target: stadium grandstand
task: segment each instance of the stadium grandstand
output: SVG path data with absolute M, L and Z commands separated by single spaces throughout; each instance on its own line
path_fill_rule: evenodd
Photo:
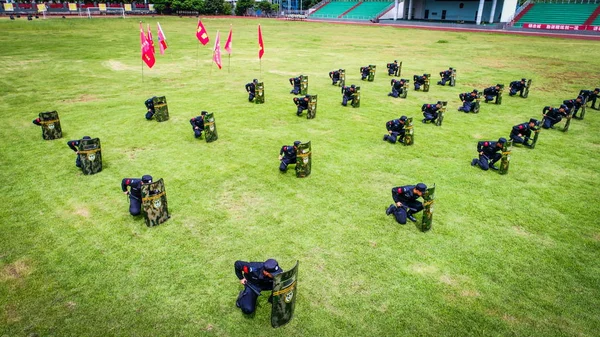
M 600 11 L 600 1 L 596 2 L 592 1 L 580 1 L 578 2 L 558 3 L 542 2 L 526 2 L 517 13 L 512 21 L 512 27 L 564 30 L 600 30 L 600 21 L 599 17 Z

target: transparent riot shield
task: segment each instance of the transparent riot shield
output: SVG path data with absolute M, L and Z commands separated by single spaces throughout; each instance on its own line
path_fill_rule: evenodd
M 423 90 L 424 92 L 428 92 L 430 87 L 430 80 L 431 74 L 424 74 L 425 80 L 425 82 L 423 86 Z
M 318 95 L 309 95 L 309 99 L 307 113 L 307 119 L 312 119 L 316 117 L 317 109 L 317 101 Z
M 428 188 L 423 195 L 423 214 L 421 223 L 419 227 L 422 232 L 426 232 L 430 230 L 432 225 L 432 219 L 433 215 L 435 198 L 434 199 L 435 187 L 435 183 L 433 186 Z
M 300 92 L 301 95 L 307 95 L 308 91 L 308 76 L 304 75 L 301 75 Z
M 529 92 L 531 85 L 532 80 L 530 78 L 527 82 L 526 87 L 524 89 L 522 95 L 521 93 L 521 97 L 526 98 L 528 97 Z
M 439 111 L 438 112 L 438 117 L 436 120 L 436 126 L 441 126 L 443 121 L 445 112 L 446 112 L 447 106 L 447 101 L 441 101 L 441 107 Z
M 297 148 L 297 160 L 295 168 L 297 177 L 301 178 L 309 176 L 311 173 L 312 160 L 311 141 L 299 144 Z
M 376 70 L 376 65 L 369 65 L 369 74 L 367 78 L 368 81 L 374 81 Z
M 79 142 L 78 154 L 80 157 L 81 163 L 81 167 L 83 174 L 88 175 L 94 174 L 100 172 L 102 169 L 102 165 L 101 146 L 100 141 L 97 137 L 93 139 L 81 139 Z
M 509 140 L 503 145 L 501 162 L 499 172 L 499 174 L 504 175 L 508 173 L 509 168 L 511 151 L 512 147 L 512 140 Z
M 263 104 L 265 99 L 264 94 L 264 82 L 260 82 L 256 84 L 255 89 L 255 93 L 256 95 L 254 100 L 256 104 Z
M 345 69 L 339 69 L 340 76 L 338 84 L 339 87 L 344 87 L 345 85 Z
M 495 104 L 500 105 L 502 104 L 502 97 L 504 89 L 504 85 L 502 84 L 499 85 L 500 88 L 497 95 L 495 100 Z
M 406 146 L 413 145 L 414 143 L 414 131 L 413 118 L 409 117 L 405 123 L 405 128 L 404 126 L 405 132 L 404 143 L 402 143 Z
M 452 72 L 450 80 L 450 86 L 455 86 L 456 74 L 456 69 L 454 68 L 452 68 Z
M 274 277 L 274 284 L 271 296 L 273 300 L 271 316 L 271 322 L 273 329 L 287 324 L 293 317 L 297 295 L 297 278 L 299 261 L 297 261 L 295 266 L 291 269 L 280 274 Z
M 169 115 L 167 102 L 165 96 L 161 96 L 159 97 L 153 97 L 153 103 L 155 111 L 155 115 L 154 115 L 157 121 L 160 122 L 166 121 L 169 119 Z
M 62 138 L 62 131 L 59 117 L 57 111 L 52 111 L 50 112 L 43 112 L 39 113 L 39 117 L 42 130 L 42 136 L 44 140 L 51 140 L 55 139 Z
M 170 217 L 164 185 L 163 179 L 162 178 L 158 181 L 146 184 L 142 184 L 141 188 L 142 200 L 142 211 L 147 226 L 150 227 L 156 226 L 168 220 Z
M 360 97 L 360 86 L 356 86 L 355 88 L 355 92 L 352 99 L 351 105 L 353 108 L 357 108 L 360 107 L 361 100 Z
M 207 113 L 204 118 L 204 125 L 205 139 L 207 143 L 209 143 L 217 140 L 218 138 L 217 128 L 216 127 L 214 114 L 212 113 Z

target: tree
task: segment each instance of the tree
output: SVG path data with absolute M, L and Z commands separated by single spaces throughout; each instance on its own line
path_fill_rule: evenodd
M 225 1 L 223 0 L 205 0 L 204 3 L 204 7 L 203 12 L 204 14 L 213 15 L 223 14 L 225 13 L 224 8 Z
M 245 15 L 246 11 L 254 6 L 254 1 L 252 0 L 239 0 L 236 5 L 235 10 L 235 14 L 239 16 L 241 16 Z

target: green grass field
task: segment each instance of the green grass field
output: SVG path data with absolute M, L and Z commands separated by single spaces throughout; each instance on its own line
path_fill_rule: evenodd
M 600 112 L 589 109 L 584 121 L 574 120 L 569 131 L 543 130 L 535 150 L 514 147 L 508 176 L 470 167 L 478 141 L 507 137 L 512 126 L 540 116 L 542 107 L 575 98 L 580 89 L 598 87 L 598 42 L 550 38 L 266 20 L 203 19 L 212 41 L 199 49 L 195 36 L 196 18 L 159 18 L 170 45 L 153 69 L 141 69 L 138 19 L 0 20 L 0 182 L 0 336 L 596 336 L 600 330 L 600 183 Z M 271 329 L 268 296 L 260 296 L 256 315 L 247 318 L 233 305 L 241 287 L 233 271 L 234 260 L 260 261 L 275 257 L 285 270 L 300 260 L 298 299 L 294 318 L 286 327 Z M 129 216 L 127 198 L 120 192 L 121 179 L 145 174 L 164 179 L 172 218 L 158 227 L 146 228 L 143 218 Z M 392 201 L 391 187 L 415 183 L 437 184 L 433 230 L 423 234 L 411 223 L 401 226 L 383 212 Z M 432 86 L 428 93 L 410 91 L 406 100 L 387 97 L 390 87 L 384 64 L 395 60 L 403 61 L 402 78 L 424 73 L 436 74 L 450 66 L 458 68 L 457 87 Z M 457 112 L 459 93 L 524 78 L 534 78 L 529 99 L 505 96 L 502 106 L 483 105 L 479 115 Z M 313 174 L 304 180 L 278 171 L 279 148 L 296 140 L 313 142 Z M 65 142 L 86 135 L 102 139 L 104 171 L 86 177 L 74 166 L 75 156 Z M 309 74 L 309 93 L 319 95 L 317 118 L 296 117 L 288 77 Z M 384 143 L 385 122 L 402 115 L 415 117 L 415 146 Z M 362 85 L 362 106 L 356 109 L 342 107 L 340 89 L 331 85 L 327 73 L 336 68 L 347 68 L 347 84 Z M 214 111 L 220 140 L 212 143 L 194 139 L 189 120 L 202 110 Z M 59 111 L 64 138 L 45 142 L 38 127 L 30 123 L 41 111 Z M 144 99 L 156 95 L 167 96 L 171 119 L 166 123 L 144 120 Z M 449 108 L 442 127 L 421 124 L 420 105 L 449 99 Z M 210 63 L 216 30 L 220 30 L 223 47 L 231 23 L 234 29 L 231 67 L 225 51 L 222 71 Z M 248 104 L 244 84 L 255 78 L 265 81 L 266 104 Z M 358 68 L 376 63 L 378 72 L 374 82 L 361 82 Z M 262 26 L 266 52 L 260 66 L 257 55 L 257 23 Z M 156 38 L 156 18 L 142 18 L 151 24 Z

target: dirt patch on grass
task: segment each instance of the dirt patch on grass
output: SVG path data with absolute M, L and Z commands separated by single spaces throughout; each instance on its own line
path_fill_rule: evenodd
M 21 318 L 18 313 L 16 308 L 12 305 L 8 305 L 4 306 L 4 321 L 7 323 L 14 323 L 18 322 L 22 319 Z
M 466 297 L 471 297 L 471 298 L 475 297 L 479 297 L 480 295 L 480 293 L 478 291 L 474 290 L 465 290 L 461 291 L 461 296 Z
M 133 160 L 136 159 L 137 153 L 145 150 L 145 148 L 132 148 L 134 149 L 126 150 L 124 152 L 129 158 Z
M 530 233 L 526 231 L 523 227 L 519 226 L 513 226 L 512 228 L 515 232 L 517 235 L 526 237 L 531 235 Z
M 76 305 L 76 303 L 72 301 L 69 301 L 65 303 L 65 307 L 70 310 L 71 310 L 75 309 Z
M 79 207 L 74 213 L 77 215 L 82 216 L 88 218 L 90 214 L 89 215 L 89 210 L 85 207 Z
M 31 274 L 31 268 L 30 263 L 24 260 L 20 260 L 8 265 L 3 267 L 0 273 L 0 281 L 21 280 Z
M 126 65 L 121 62 L 114 60 L 109 60 L 101 63 L 105 67 L 115 71 L 138 70 L 140 68 L 138 67 L 134 67 Z
M 448 275 L 441 275 L 439 279 L 442 283 L 453 286 L 457 284 L 456 280 L 455 280 L 451 277 Z
M 419 274 L 432 274 L 437 272 L 438 268 L 434 266 L 421 264 L 415 264 L 410 266 L 410 269 Z
M 83 94 L 76 98 L 72 99 L 63 100 L 63 102 L 68 103 L 74 103 L 89 102 L 96 101 L 100 100 L 97 96 L 88 94 Z

